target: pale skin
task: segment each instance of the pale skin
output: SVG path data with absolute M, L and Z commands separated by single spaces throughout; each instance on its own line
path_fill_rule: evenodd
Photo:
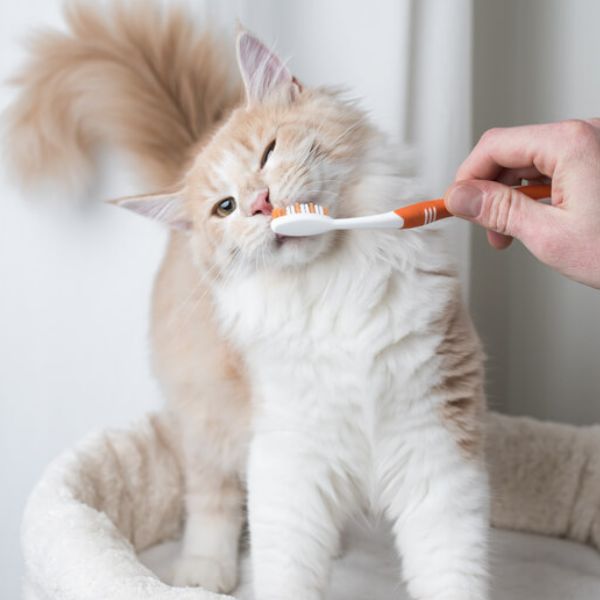
M 498 249 L 508 248 L 514 237 L 520 240 L 537 259 L 569 278 L 595 288 L 600 288 L 600 118 L 507 128 L 491 129 L 485 133 L 457 172 L 455 182 L 447 191 L 445 197 L 448 210 L 454 214 L 487 228 L 489 244 Z M 510 187 L 524 180 L 552 182 L 551 204 L 538 203 Z

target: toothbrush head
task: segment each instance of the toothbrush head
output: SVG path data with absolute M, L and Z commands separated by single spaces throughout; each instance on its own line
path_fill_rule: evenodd
M 313 203 L 296 203 L 285 208 L 274 208 L 272 212 L 271 230 L 275 233 L 283 236 L 298 237 L 316 235 L 321 234 L 334 229 L 333 223 L 334 219 L 330 218 L 328 209 Z

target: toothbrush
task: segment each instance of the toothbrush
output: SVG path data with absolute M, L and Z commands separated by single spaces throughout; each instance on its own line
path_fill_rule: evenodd
M 297 203 L 284 208 L 273 208 L 272 215 L 271 228 L 277 235 L 296 237 L 318 235 L 334 230 L 365 229 L 406 229 L 423 226 L 453 215 L 447 209 L 443 199 L 436 199 L 417 203 L 384 213 L 360 217 L 335 219 L 329 215 L 328 209 L 314 203 Z M 551 197 L 551 185 L 540 185 L 519 186 L 515 188 L 535 200 Z

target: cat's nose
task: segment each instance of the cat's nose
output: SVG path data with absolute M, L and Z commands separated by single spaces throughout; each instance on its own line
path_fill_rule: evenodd
M 250 213 L 253 217 L 258 214 L 271 215 L 273 208 L 269 198 L 269 190 L 265 189 L 257 193 L 257 194 L 250 208 Z

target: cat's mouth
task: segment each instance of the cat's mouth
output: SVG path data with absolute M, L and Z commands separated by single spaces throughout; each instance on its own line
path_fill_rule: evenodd
M 307 239 L 312 236 L 288 236 L 279 234 L 275 234 L 275 241 L 277 246 L 279 247 L 285 244 L 293 243 L 295 241 L 301 241 Z

